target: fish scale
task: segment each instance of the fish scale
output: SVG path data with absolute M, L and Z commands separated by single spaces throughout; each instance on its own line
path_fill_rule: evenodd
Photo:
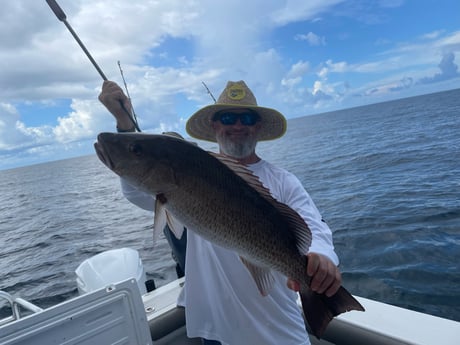
M 260 263 L 267 265 L 279 252 L 292 253 L 300 257 L 293 241 L 286 240 L 288 237 L 278 236 L 281 230 L 289 226 L 279 218 L 275 218 L 275 212 L 265 200 L 257 196 L 255 191 L 251 191 L 249 186 L 239 183 L 240 188 L 228 188 L 237 184 L 232 180 L 239 180 L 239 177 L 232 173 L 222 179 L 227 183 L 220 188 L 227 193 L 220 192 L 219 186 L 210 184 L 208 180 L 200 179 L 203 183 L 195 186 L 195 190 L 212 190 L 214 195 L 207 194 L 208 203 L 204 203 L 202 198 L 198 198 L 186 190 L 179 190 L 175 193 L 171 193 L 165 206 L 171 213 L 177 215 L 178 219 L 204 237 L 224 247 L 234 247 L 235 242 L 240 243 L 240 254 L 258 258 Z M 277 268 L 284 273 L 292 266 L 287 263 Z M 249 229 L 262 229 L 262 232 L 252 231 L 245 231 Z M 222 228 L 227 228 L 232 230 L 216 232 Z M 200 205 L 199 209 L 190 207 L 190 205 Z M 215 214 L 220 214 L 217 225 Z M 187 181 L 187 176 L 183 176 L 183 181 Z M 259 212 L 262 208 L 266 212 Z

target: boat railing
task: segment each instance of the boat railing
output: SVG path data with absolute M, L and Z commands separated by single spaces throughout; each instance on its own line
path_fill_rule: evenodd
M 11 308 L 11 315 L 0 320 L 0 326 L 20 319 L 23 315 L 22 313 L 23 311 L 35 313 L 43 311 L 43 309 L 21 298 L 15 297 L 8 293 L 4 291 L 0 291 L 0 303 L 3 299 L 7 301 Z

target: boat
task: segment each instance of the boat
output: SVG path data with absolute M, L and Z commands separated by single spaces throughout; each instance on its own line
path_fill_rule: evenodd
M 86 260 L 77 269 L 77 284 L 80 292 L 79 296 L 46 309 L 41 308 L 25 300 L 0 290 L 0 300 L 4 300 L 11 305 L 12 315 L 0 321 L 0 345 L 39 345 L 43 344 L 82 345 L 128 344 L 133 345 L 198 345 L 202 342 L 196 338 L 187 338 L 186 333 L 184 308 L 177 306 L 176 301 L 185 283 L 184 276 L 151 291 L 147 291 L 142 264 L 135 249 L 122 248 L 104 252 Z M 363 344 L 380 345 L 412 344 L 425 345 L 457 345 L 460 334 L 460 322 L 423 313 L 356 296 L 354 297 L 367 309 L 364 313 L 354 311 L 342 314 L 333 319 L 321 339 L 310 336 L 312 345 L 359 345 Z

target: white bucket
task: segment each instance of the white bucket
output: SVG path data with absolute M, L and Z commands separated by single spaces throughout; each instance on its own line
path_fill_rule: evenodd
M 103 288 L 111 284 L 120 282 L 130 278 L 135 278 L 141 294 L 142 295 L 146 293 L 145 281 L 146 279 L 145 272 L 138 251 L 128 248 L 121 248 L 106 251 L 96 255 L 82 262 L 75 271 L 77 276 L 77 282 L 79 293 L 83 294 Z

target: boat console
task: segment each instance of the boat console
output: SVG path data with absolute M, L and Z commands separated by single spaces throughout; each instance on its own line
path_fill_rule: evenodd
M 38 310 L 32 314 L 8 323 L 1 327 L 0 344 L 5 345 L 72 344 L 86 345 L 103 344 L 122 344 L 151 345 L 152 342 L 146 315 L 137 283 L 135 279 L 129 279 L 122 282 L 113 284 L 95 291 L 85 294 L 44 310 Z

